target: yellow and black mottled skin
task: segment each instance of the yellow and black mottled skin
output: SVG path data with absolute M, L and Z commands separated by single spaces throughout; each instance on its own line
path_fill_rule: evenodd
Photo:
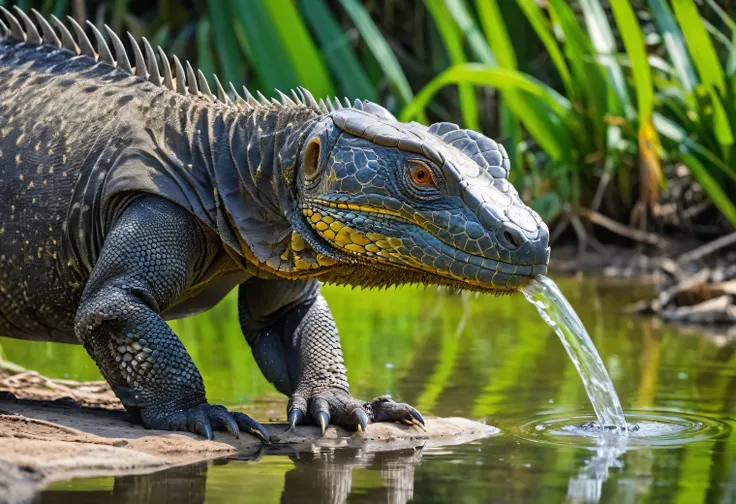
M 17 338 L 83 344 L 132 417 L 149 427 L 197 432 L 211 439 L 213 429 L 243 430 L 267 440 L 267 432 L 249 416 L 207 403 L 202 379 L 182 344 L 163 320 L 205 311 L 238 285 L 238 311 L 243 332 L 265 377 L 289 398 L 288 416 L 292 427 L 304 422 L 332 423 L 364 429 L 369 421 L 424 422 L 416 409 L 385 396 L 366 402 L 351 397 L 337 329 L 319 288 L 319 281 L 370 287 L 416 282 L 498 293 L 514 292 L 529 277 L 545 273 L 549 255 L 547 228 L 537 214 L 524 205 L 507 179 L 509 164 L 503 148 L 482 135 L 444 122 L 428 127 L 397 122 L 383 107 L 357 100 L 352 106 L 318 104 L 305 89 L 275 102 L 227 98 L 221 88 L 216 98 L 188 65 L 186 72 L 175 58 L 176 78 L 163 52 L 159 60 L 144 38 L 145 55 L 134 46 L 136 68 L 132 68 L 118 38 L 112 33 L 117 62 L 97 32 L 97 52 L 78 26 L 73 36 L 57 21 L 56 32 L 38 16 L 44 42 L 30 19 L 18 10 L 19 20 L 0 8 L 7 21 L 0 47 L 0 333 Z

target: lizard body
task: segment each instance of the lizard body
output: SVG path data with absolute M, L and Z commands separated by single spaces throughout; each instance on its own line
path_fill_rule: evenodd
M 11 337 L 83 344 L 132 417 L 149 427 L 192 431 L 212 438 L 212 429 L 244 430 L 267 440 L 266 431 L 249 416 L 207 403 L 202 378 L 177 337 L 163 320 L 208 310 L 233 288 L 239 288 L 238 312 L 243 332 L 264 375 L 289 398 L 288 416 L 292 426 L 308 421 L 365 427 L 368 421 L 424 422 L 414 407 L 383 397 L 361 402 L 351 397 L 336 326 L 319 289 L 320 281 L 370 287 L 409 283 L 435 284 L 495 293 L 515 292 L 526 279 L 545 273 L 549 257 L 547 226 L 522 201 L 508 180 L 509 162 L 503 147 L 480 134 L 446 122 L 426 126 L 398 122 L 386 109 L 370 102 L 318 102 L 304 88 L 275 100 L 225 93 L 218 81 L 214 95 L 203 76 L 174 58 L 174 70 L 163 51 L 156 52 L 144 38 L 129 57 L 118 37 L 109 29 L 113 50 L 92 24 L 97 50 L 82 29 L 72 21 L 73 33 L 54 17 L 54 28 L 36 12 L 37 24 L 17 8 L 17 17 L 2 8 L 8 26 L 1 26 L 0 59 L 0 333 Z

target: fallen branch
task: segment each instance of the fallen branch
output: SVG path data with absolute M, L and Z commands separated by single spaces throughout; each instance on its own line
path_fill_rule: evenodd
M 575 209 L 578 214 L 587 219 L 594 224 L 605 228 L 612 232 L 638 242 L 646 243 L 661 248 L 665 248 L 670 245 L 669 241 L 657 235 L 622 224 L 597 212 L 586 208 L 579 207 Z
M 677 260 L 678 263 L 684 263 L 698 260 L 719 250 L 733 244 L 736 244 L 736 232 L 717 239 L 681 255 Z

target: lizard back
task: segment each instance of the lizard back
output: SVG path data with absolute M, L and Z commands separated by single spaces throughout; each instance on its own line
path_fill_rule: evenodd
M 217 95 L 211 92 L 204 76 L 173 57 L 175 74 L 165 53 L 159 47 L 158 56 L 144 37 L 140 45 L 131 37 L 133 49 L 130 58 L 117 35 L 108 29 L 117 59 L 98 30 L 89 24 L 96 38 L 97 52 L 82 28 L 70 19 L 75 34 L 53 17 L 61 39 L 40 14 L 35 13 L 44 35 L 43 41 L 31 19 L 18 9 L 23 27 L 11 13 L 0 7 L 11 27 L 0 24 L 0 264 L 0 333 L 21 338 L 76 342 L 73 332 L 74 315 L 85 283 L 104 243 L 107 228 L 131 198 L 151 193 L 179 203 L 233 247 L 240 249 L 214 188 L 231 195 L 243 185 L 242 177 L 251 178 L 246 164 L 241 176 L 231 169 L 223 169 L 223 164 L 233 165 L 232 143 L 247 142 L 246 134 L 267 139 L 304 118 L 334 110 L 332 104 L 319 103 L 304 89 L 280 101 L 268 101 L 259 93 L 258 100 L 244 88 L 242 99 L 232 87 L 227 95 L 215 76 Z M 244 183 L 271 187 L 260 168 L 274 165 L 272 145 L 265 141 L 247 152 L 255 154 L 253 178 Z M 255 192 L 250 204 L 263 209 L 270 205 Z M 275 131 L 262 133 L 263 127 Z

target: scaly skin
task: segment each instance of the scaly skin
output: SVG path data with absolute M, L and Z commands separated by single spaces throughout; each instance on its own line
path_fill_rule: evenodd
M 11 337 L 83 344 L 132 417 L 148 427 L 190 431 L 212 438 L 212 430 L 246 431 L 267 441 L 267 432 L 250 417 L 207 403 L 203 380 L 183 346 L 163 320 L 207 310 L 238 285 L 238 310 L 243 333 L 265 377 L 289 397 L 288 416 L 292 427 L 304 422 L 330 423 L 365 429 L 369 421 L 424 422 L 416 409 L 383 396 L 364 402 L 351 396 L 336 326 L 320 290 L 320 281 L 368 287 L 416 282 L 498 293 L 512 293 L 530 277 L 545 273 L 549 255 L 548 230 L 537 214 L 524 205 L 507 179 L 509 163 L 503 147 L 477 133 L 444 122 L 427 127 L 399 122 L 381 106 L 357 100 L 352 106 L 318 104 L 305 89 L 279 102 L 228 97 L 220 87 L 216 98 L 191 69 L 174 60 L 175 78 L 163 53 L 160 60 L 146 41 L 128 57 L 113 34 L 113 51 L 98 40 L 96 51 L 80 29 L 73 36 L 58 22 L 54 30 L 38 17 L 45 43 L 26 15 L 17 10 L 20 21 L 4 10 L 9 30 L 0 36 L 0 332 Z

